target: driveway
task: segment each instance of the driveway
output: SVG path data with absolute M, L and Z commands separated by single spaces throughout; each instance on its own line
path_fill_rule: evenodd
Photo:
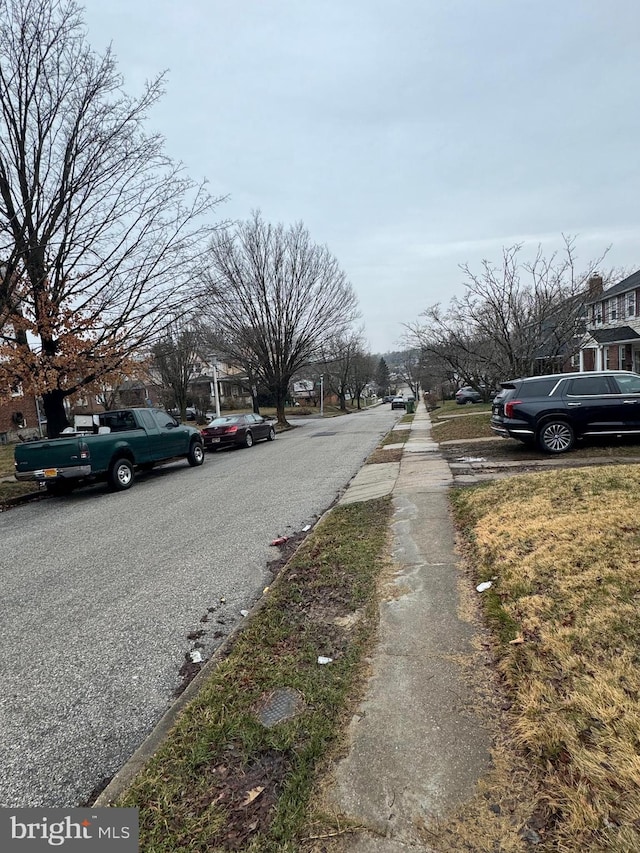
M 65 498 L 50 498 L 0 513 L 3 586 L 0 619 L 0 652 L 3 662 L 0 678 L 0 806 L 71 806 L 83 802 L 121 767 L 166 710 L 182 681 L 179 672 L 189 651 L 199 642 L 206 658 L 241 619 L 273 577 L 268 564 L 280 553 L 269 543 L 278 536 L 295 534 L 314 522 L 343 490 L 372 450 L 401 414 L 381 406 L 355 414 L 326 420 L 300 419 L 300 427 L 247 450 L 234 450 L 208 455 L 204 467 L 191 469 L 183 461 L 139 477 L 130 491 L 113 495 L 100 486 L 80 490 Z

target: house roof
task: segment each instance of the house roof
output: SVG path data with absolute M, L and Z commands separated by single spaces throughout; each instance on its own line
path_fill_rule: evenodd
M 590 329 L 588 334 L 599 344 L 621 343 L 640 339 L 640 334 L 634 330 L 629 326 L 621 326 L 621 327 L 605 329 Z
M 612 286 L 594 298 L 588 300 L 585 304 L 591 305 L 621 294 L 634 289 L 640 287 L 640 269 L 620 282 Z

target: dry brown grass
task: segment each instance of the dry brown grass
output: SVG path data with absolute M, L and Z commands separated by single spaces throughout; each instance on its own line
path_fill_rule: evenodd
M 482 597 L 498 640 L 499 671 L 512 702 L 507 718 L 516 745 L 541 779 L 534 810 L 540 817 L 543 849 L 570 851 L 640 851 L 640 600 L 640 521 L 635 504 L 640 485 L 640 471 L 636 465 L 563 471 L 518 477 L 454 495 L 454 502 L 472 549 L 478 580 L 493 579 L 493 588 Z M 525 642 L 515 645 L 508 643 L 518 635 Z
M 478 412 L 474 410 L 473 413 L 465 413 L 456 417 L 438 418 L 436 413 L 432 413 L 431 417 L 433 429 L 433 438 L 439 442 L 445 441 L 496 437 L 490 427 L 491 411 Z
M 0 477 L 14 476 L 14 449 L 15 445 L 11 444 L 0 445 Z

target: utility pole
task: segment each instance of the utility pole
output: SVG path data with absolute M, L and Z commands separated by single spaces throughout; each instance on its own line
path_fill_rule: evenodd
M 216 416 L 218 419 L 220 416 L 220 404 L 219 399 L 218 380 L 217 369 L 215 361 L 212 366 L 213 370 L 213 374 L 214 396 Z
M 323 382 L 324 378 L 323 374 L 320 374 L 320 416 L 323 417 L 324 411 L 324 384 Z

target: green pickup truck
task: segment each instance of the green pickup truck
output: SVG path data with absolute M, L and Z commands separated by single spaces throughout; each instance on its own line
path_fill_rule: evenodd
M 59 493 L 68 491 L 76 485 L 99 480 L 106 480 L 112 489 L 118 491 L 128 489 L 133 483 L 135 469 L 150 470 L 155 464 L 184 456 L 192 467 L 202 465 L 204 461 L 204 450 L 201 435 L 195 427 L 182 425 L 164 410 L 151 408 L 130 408 L 105 412 L 93 416 L 92 432 L 67 431 L 57 438 L 29 441 L 16 445 L 14 456 L 16 480 L 43 483 L 49 492 Z

